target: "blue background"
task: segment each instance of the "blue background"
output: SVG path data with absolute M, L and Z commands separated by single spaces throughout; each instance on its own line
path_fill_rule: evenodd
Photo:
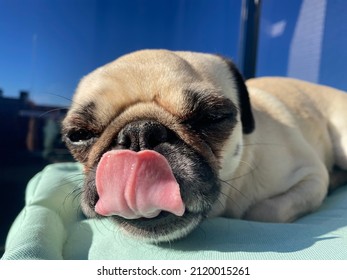
M 165 48 L 173 50 L 189 50 L 224 54 L 238 62 L 238 51 L 240 34 L 241 0 L 108 0 L 0 0 L 0 87 L 6 96 L 17 97 L 20 90 L 30 90 L 30 98 L 38 104 L 69 105 L 69 101 L 80 78 L 95 68 L 131 51 L 146 48 Z M 263 0 L 262 7 L 257 67 L 257 76 L 275 75 L 282 76 L 292 76 L 337 87 L 347 91 L 347 83 L 345 78 L 347 57 L 347 26 L 346 22 L 347 2 L 342 0 L 329 1 L 325 0 L 315 1 L 306 0 L 318 5 L 325 3 L 325 13 L 319 64 L 317 80 L 306 76 L 299 71 L 288 71 L 289 55 L 295 29 L 298 25 L 299 14 L 304 4 L 305 0 Z M 303 72 L 311 71 L 307 65 L 302 61 Z M 312 29 L 317 24 L 312 22 Z M 309 13 L 316 13 L 314 9 Z
M 6 96 L 17 96 L 19 90 L 30 90 L 31 98 L 38 103 L 52 103 L 65 104 L 69 101 L 54 95 L 70 98 L 79 79 L 93 69 L 114 59 L 121 55 L 138 49 L 149 48 L 165 48 L 175 50 L 191 50 L 218 53 L 233 57 L 237 56 L 241 2 L 237 1 L 221 0 L 214 1 L 206 0 L 193 0 L 187 1 L 181 0 L 140 0 L 128 1 L 118 0 L 112 1 L 98 0 L 0 0 L 0 36 L 1 40 L 0 49 L 0 86 Z

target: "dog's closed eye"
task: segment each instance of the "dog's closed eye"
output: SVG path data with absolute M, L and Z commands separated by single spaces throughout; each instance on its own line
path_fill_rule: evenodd
M 188 110 L 189 114 L 183 123 L 193 127 L 197 128 L 201 126 L 205 127 L 211 125 L 215 125 L 222 122 L 227 121 L 235 121 L 237 113 L 237 109 L 233 103 L 228 98 L 207 92 L 202 94 L 197 92 L 191 91 L 186 91 L 185 99 L 190 107 Z
M 77 145 L 87 145 L 91 143 L 96 137 L 96 135 L 92 132 L 86 129 L 75 129 L 77 130 L 72 130 L 68 132 L 65 136 L 65 140 L 66 140 L 70 143 L 68 144 Z

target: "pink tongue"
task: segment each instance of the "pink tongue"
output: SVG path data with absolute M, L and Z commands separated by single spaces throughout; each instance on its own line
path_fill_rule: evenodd
M 116 150 L 107 152 L 103 155 L 98 165 L 96 173 L 96 186 L 99 199 L 95 206 L 95 211 L 99 214 L 105 216 L 117 215 L 129 219 L 134 219 L 142 217 L 149 218 L 155 217 L 162 211 L 167 211 L 181 217 L 184 213 L 185 209 L 180 193 L 179 186 L 173 175 L 170 167 L 164 156 L 152 150 L 145 150 L 137 153 L 129 150 Z

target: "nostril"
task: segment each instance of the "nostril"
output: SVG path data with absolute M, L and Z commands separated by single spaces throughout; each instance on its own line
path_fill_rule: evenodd
M 157 127 L 153 127 L 147 131 L 144 132 L 144 134 L 148 134 L 143 136 L 144 143 L 147 148 L 152 149 L 159 145 L 160 144 L 166 142 L 168 138 L 167 136 L 168 136 L 166 128 L 163 126 L 155 126 Z
M 130 147 L 131 143 L 130 137 L 129 136 L 125 136 L 123 137 L 120 139 L 119 139 L 117 144 L 119 145 L 127 148 Z
M 116 144 L 122 148 L 129 149 L 131 145 L 131 138 L 129 133 L 125 132 L 122 130 L 119 134 L 117 139 Z
M 153 149 L 159 145 L 165 142 L 169 141 L 169 131 L 166 127 L 159 123 L 154 121 L 137 121 L 127 124 L 119 133 L 117 139 L 117 146 L 122 149 L 129 149 L 135 151 L 143 150 L 148 149 Z

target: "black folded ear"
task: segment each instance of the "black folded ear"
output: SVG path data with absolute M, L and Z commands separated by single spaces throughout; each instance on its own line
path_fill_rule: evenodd
M 241 74 L 233 62 L 229 59 L 222 56 L 218 56 L 228 65 L 229 70 L 231 73 L 231 77 L 235 83 L 236 89 L 238 93 L 239 105 L 241 117 L 242 126 L 244 134 L 250 134 L 255 128 L 255 123 L 253 115 L 251 108 L 251 102 L 250 104 L 249 94 L 243 78 Z

